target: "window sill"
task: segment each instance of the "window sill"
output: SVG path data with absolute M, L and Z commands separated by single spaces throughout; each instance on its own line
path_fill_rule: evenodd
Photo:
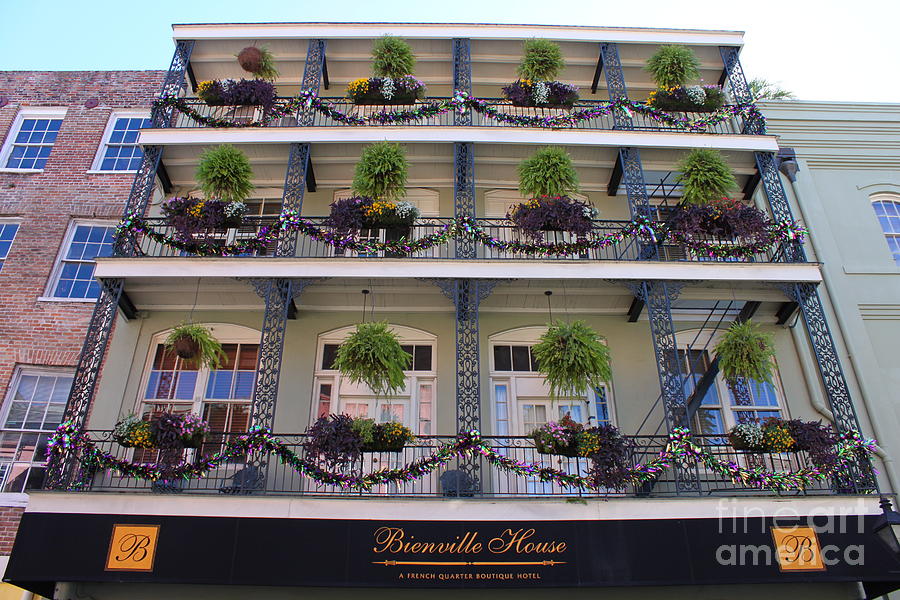
M 43 296 L 37 298 L 37 302 L 50 302 L 73 303 L 92 303 L 92 304 L 97 302 L 97 298 L 72 298 L 50 297 Z
M 26 174 L 39 173 L 43 173 L 45 169 L 29 169 L 7 168 L 0 168 L 0 173 L 19 173 Z
M 134 174 L 138 172 L 138 170 L 92 170 L 94 169 L 86 171 L 87 174 Z

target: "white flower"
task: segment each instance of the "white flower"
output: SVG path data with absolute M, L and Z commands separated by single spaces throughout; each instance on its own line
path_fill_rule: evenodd
M 735 426 L 732 431 L 737 436 L 744 440 L 745 444 L 752 448 L 756 447 L 760 447 L 763 445 L 764 437 L 763 429 L 759 423 L 753 422 L 748 423 L 742 423 Z
M 246 210 L 246 206 L 243 202 L 235 201 L 227 204 L 224 208 L 224 212 L 227 218 L 234 218 L 243 216 Z
M 393 79 L 389 77 L 387 77 L 382 80 L 381 88 L 381 92 L 385 99 L 390 100 L 394 96 L 395 90 L 395 85 Z
M 684 88 L 686 94 L 691 101 L 695 104 L 702 104 L 706 99 L 706 93 L 704 89 L 698 85 L 693 86 L 688 86 Z
M 599 211 L 594 207 L 589 205 L 586 205 L 582 207 L 584 217 L 591 219 L 596 219 L 599 215 Z
M 550 89 L 546 82 L 538 81 L 533 85 L 532 97 L 535 104 L 544 104 L 548 102 Z
M 395 204 L 395 213 L 398 218 L 412 220 L 418 218 L 420 214 L 418 208 L 410 202 L 406 201 L 402 201 Z

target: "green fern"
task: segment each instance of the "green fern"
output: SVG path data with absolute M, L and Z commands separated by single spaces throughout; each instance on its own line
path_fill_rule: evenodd
M 404 40 L 395 36 L 385 35 L 374 42 L 372 52 L 373 60 L 373 72 L 376 77 L 385 77 L 396 78 L 413 74 L 416 61 L 411 46 Z
M 688 204 L 703 205 L 716 200 L 720 200 L 738 187 L 735 177 L 719 151 L 710 149 L 694 149 L 681 162 L 678 167 L 680 171 L 677 181 L 683 185 L 683 192 L 682 201 Z
M 333 366 L 354 383 L 365 383 L 376 395 L 395 394 L 404 389 L 406 379 L 404 372 L 410 367 L 412 356 L 403 350 L 397 336 L 389 328 L 387 322 L 371 322 L 357 325 L 356 330 L 339 346 Z
M 699 68 L 700 64 L 693 50 L 685 46 L 666 45 L 661 47 L 648 61 L 645 70 L 651 73 L 658 87 L 666 89 L 676 88 L 685 85 L 690 81 L 699 77 Z
M 533 198 L 541 196 L 563 196 L 569 193 L 577 192 L 579 188 L 578 176 L 570 156 L 563 148 L 551 146 L 538 150 L 531 156 L 520 163 L 518 167 L 519 183 L 519 191 L 526 198 Z
M 538 364 L 538 371 L 542 373 L 553 397 L 559 397 L 565 395 L 585 395 L 590 390 L 611 379 L 610 351 L 597 333 L 583 321 L 575 321 L 570 324 L 564 323 L 551 324 L 537 345 L 531 349 Z
M 535 38 L 524 41 L 523 59 L 517 70 L 518 77 L 535 81 L 554 81 L 565 66 L 561 49 L 557 43 L 544 39 Z
M 734 323 L 725 333 L 716 347 L 719 368 L 728 384 L 732 385 L 741 378 L 751 379 L 761 382 L 772 382 L 773 373 L 772 360 L 775 354 L 771 335 L 760 331 L 759 326 L 748 319 L 742 323 Z
M 196 172 L 196 178 L 204 194 L 207 199 L 219 199 L 227 201 L 244 201 L 249 195 L 253 189 L 252 178 L 252 168 L 245 154 L 230 143 L 206 150 L 201 156 L 199 165 Z
M 380 142 L 370 145 L 365 148 L 357 164 L 352 185 L 353 192 L 358 195 L 380 200 L 395 200 L 404 197 L 407 182 L 408 164 L 403 147 L 399 143 L 387 142 Z
M 275 64 L 274 56 L 268 48 L 262 47 L 250 46 L 243 49 L 237 56 L 239 63 L 244 70 L 253 74 L 258 78 L 263 80 L 274 81 L 280 76 Z
M 164 343 L 167 350 L 173 350 L 176 341 L 187 336 L 198 344 L 199 350 L 196 356 L 188 361 L 198 366 L 206 366 L 212 369 L 218 368 L 223 360 L 227 360 L 221 343 L 215 338 L 207 327 L 201 325 L 183 323 L 173 329 Z

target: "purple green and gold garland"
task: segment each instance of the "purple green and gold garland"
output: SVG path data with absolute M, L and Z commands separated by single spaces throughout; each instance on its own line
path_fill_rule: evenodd
M 313 92 L 302 91 L 299 95 L 284 102 L 267 111 L 263 117 L 250 121 L 236 121 L 205 115 L 191 107 L 185 99 L 173 96 L 166 96 L 155 101 L 153 106 L 173 108 L 199 124 L 216 128 L 231 128 L 264 127 L 277 120 L 305 109 L 314 110 L 339 123 L 354 126 L 375 124 L 382 125 L 398 125 L 428 119 L 453 111 L 461 112 L 470 109 L 498 122 L 514 126 L 548 128 L 571 128 L 584 121 L 620 112 L 630 116 L 633 111 L 657 122 L 683 131 L 700 132 L 738 115 L 762 124 L 760 133 L 765 133 L 764 117 L 752 103 L 725 106 L 703 117 L 689 118 L 658 109 L 638 102 L 620 98 L 606 103 L 561 114 L 544 116 L 511 114 L 500 110 L 487 101 L 470 97 L 467 92 L 456 91 L 453 97 L 424 104 L 411 109 L 393 110 L 380 110 L 364 116 L 358 116 L 340 111 L 329 102 L 318 97 Z
M 260 227 L 254 236 L 225 246 L 203 241 L 183 241 L 153 230 L 143 218 L 134 213 L 127 214 L 117 227 L 117 235 L 141 234 L 159 244 L 184 252 L 200 256 L 237 256 L 265 250 L 268 245 L 276 241 L 282 232 L 297 232 L 340 250 L 368 253 L 384 252 L 409 255 L 448 243 L 452 239 L 473 240 L 498 251 L 531 256 L 574 256 L 620 243 L 629 238 L 639 238 L 655 245 L 671 241 L 704 256 L 714 258 L 748 258 L 771 249 L 778 244 L 788 242 L 801 243 L 806 233 L 805 227 L 797 223 L 785 221 L 772 224 L 764 235 L 747 244 L 718 244 L 665 230 L 644 217 L 639 217 L 626 224 L 619 230 L 602 236 L 580 239 L 570 242 L 555 242 L 504 240 L 492 236 L 472 218 L 466 217 L 452 220 L 441 226 L 440 230 L 412 240 L 405 239 L 386 241 L 359 239 L 354 235 L 320 227 L 301 217 L 296 210 L 283 212 L 274 223 Z
M 435 471 L 455 458 L 479 454 L 495 467 L 522 477 L 533 477 L 542 482 L 552 482 L 561 486 L 595 491 L 603 489 L 587 476 L 571 474 L 561 470 L 511 458 L 498 452 L 483 441 L 478 431 L 461 432 L 455 442 L 443 444 L 428 456 L 417 459 L 400 468 L 379 470 L 363 475 L 348 474 L 326 470 L 316 461 L 300 457 L 265 428 L 255 428 L 227 443 L 221 452 L 192 463 L 182 462 L 177 465 L 136 463 L 119 458 L 101 450 L 69 421 L 60 425 L 49 441 L 46 454 L 53 460 L 63 460 L 67 453 L 79 453 L 79 459 L 84 466 L 93 470 L 113 470 L 124 476 L 153 482 L 200 479 L 226 462 L 245 458 L 252 453 L 266 453 L 275 455 L 286 465 L 321 485 L 334 485 L 346 489 L 366 491 L 377 485 L 415 481 Z M 761 467 L 747 468 L 732 460 L 722 460 L 697 445 L 686 428 L 676 428 L 670 435 L 666 446 L 654 460 L 627 468 L 617 479 L 617 489 L 652 481 L 675 464 L 699 464 L 733 483 L 753 488 L 780 491 L 801 490 L 818 481 L 822 481 L 863 460 L 870 461 L 875 451 L 875 441 L 862 438 L 857 432 L 843 433 L 835 447 L 835 460 L 825 467 L 813 466 L 790 472 L 767 471 Z

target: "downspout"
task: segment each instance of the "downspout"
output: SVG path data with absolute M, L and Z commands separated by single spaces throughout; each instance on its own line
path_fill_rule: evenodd
M 820 269 L 829 304 L 836 319 L 840 336 L 844 340 L 848 339 L 845 333 L 849 328 L 841 312 L 834 307 L 832 301 L 832 296 L 833 285 L 827 269 Z M 883 448 L 876 446 L 875 453 L 883 463 L 886 476 L 891 489 L 894 494 L 900 492 L 895 479 L 892 466 L 893 460 Z M 871 398 L 865 379 L 858 375 L 862 372 L 855 353 L 847 352 L 848 356 L 855 375 L 855 379 L 864 398 Z M 812 397 L 812 403 L 815 410 L 833 422 L 834 418 L 831 412 L 822 400 Z M 821 384 L 817 378 L 813 378 L 809 371 L 808 360 L 801 359 L 801 366 L 808 385 L 814 381 L 812 389 L 820 388 Z M 808 235 L 807 239 L 811 245 L 817 258 L 822 256 L 819 246 L 814 235 Z M 796 176 L 787 176 L 795 200 L 799 198 L 800 194 L 796 184 Z M 869 422 L 876 439 L 883 439 L 879 430 L 878 420 L 870 417 Z M 804 222 L 810 222 L 804 209 L 803 202 L 795 201 L 796 205 Z M 796 328 L 791 328 L 796 342 L 800 338 Z

